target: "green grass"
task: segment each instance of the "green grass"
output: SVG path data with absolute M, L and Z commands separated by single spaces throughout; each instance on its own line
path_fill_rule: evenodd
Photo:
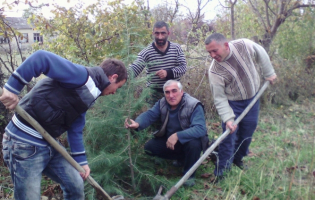
M 209 162 L 205 163 L 198 168 L 196 176 L 196 185 L 191 188 L 180 187 L 171 199 L 182 199 L 180 200 L 201 199 L 209 200 L 218 199 L 240 199 L 244 200 L 263 199 L 315 199 L 314 176 L 313 177 L 314 165 L 314 127 L 315 103 L 310 101 L 305 101 L 300 104 L 279 108 L 275 106 L 266 106 L 261 110 L 258 128 L 254 134 L 252 143 L 250 147 L 251 155 L 244 158 L 244 163 L 250 166 L 248 170 L 242 171 L 235 167 L 228 173 L 226 179 L 215 185 L 211 181 L 211 177 L 202 178 L 201 175 L 207 173 L 212 173 L 214 169 L 213 163 Z M 170 162 L 163 162 L 162 169 L 168 170 L 167 175 L 168 182 L 165 182 L 165 188 L 162 195 L 180 180 L 180 169 L 172 167 Z M 218 136 L 221 132 L 221 128 L 212 125 L 219 121 L 214 119 L 207 122 L 213 128 L 208 132 L 211 137 Z M 1 167 L 1 174 L 7 174 L 6 177 L 0 176 L 1 186 L 6 189 L 6 193 L 12 193 L 12 188 L 8 187 L 8 184 L 3 185 L 4 180 L 8 176 L 8 172 L 2 172 L 6 169 Z M 53 184 L 52 180 L 43 179 L 42 184 L 42 190 L 43 192 Z M 135 199 L 152 199 L 152 197 L 138 195 Z M 153 167 L 147 170 L 151 171 L 157 170 Z M 164 176 L 157 175 L 156 178 L 163 178 Z M 175 174 L 170 176 L 170 171 Z

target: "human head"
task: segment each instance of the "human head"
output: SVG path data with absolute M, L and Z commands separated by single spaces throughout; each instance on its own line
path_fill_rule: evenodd
M 159 21 L 155 23 L 153 27 L 153 33 L 152 33 L 155 39 L 155 42 L 157 46 L 164 46 L 166 44 L 169 34 L 169 28 L 167 23 L 163 21 Z
M 168 102 L 171 107 L 171 109 L 175 109 L 180 102 L 181 102 L 183 94 L 182 84 L 178 81 L 174 80 L 169 80 L 164 84 L 163 89 L 166 101 Z
M 115 94 L 116 90 L 121 87 L 123 86 L 123 85 L 127 80 L 128 76 L 126 68 L 123 62 L 119 60 L 115 59 L 107 59 L 103 61 L 100 66 L 103 70 L 104 72 L 107 76 L 111 84 L 105 88 L 102 92 L 102 96 L 111 94 Z
M 212 34 L 206 38 L 205 43 L 206 49 L 209 53 L 212 58 L 219 62 L 221 62 L 229 55 L 230 51 L 227 39 L 226 40 L 225 36 L 219 33 L 214 33 Z

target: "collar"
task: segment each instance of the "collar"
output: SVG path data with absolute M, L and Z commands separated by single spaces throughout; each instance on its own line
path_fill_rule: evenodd
M 109 84 L 110 86 L 110 82 L 107 76 L 104 72 L 102 68 L 100 67 L 86 67 L 87 70 L 89 74 L 92 78 L 95 83 L 96 87 L 102 92 Z

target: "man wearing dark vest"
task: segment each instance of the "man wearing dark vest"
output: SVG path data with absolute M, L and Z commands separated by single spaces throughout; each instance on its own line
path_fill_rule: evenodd
M 127 71 L 124 65 L 121 61 L 114 59 L 107 59 L 98 67 L 93 67 L 89 68 L 71 62 L 50 52 L 41 50 L 34 53 L 19 66 L 10 77 L 8 81 L 5 85 L 0 100 L 8 109 L 14 109 L 18 103 L 28 113 L 53 137 L 56 138 L 66 131 L 67 133 L 71 156 L 82 166 L 86 173 L 80 173 L 38 133 L 35 129 L 16 113 L 12 118 L 5 130 L 2 143 L 3 147 L 2 151 L 4 160 L 10 171 L 14 186 L 14 198 L 17 200 L 29 200 L 40 199 L 40 186 L 42 173 L 59 183 L 63 191 L 64 199 L 69 200 L 85 200 L 83 179 L 89 177 L 90 171 L 86 157 L 83 141 L 83 130 L 85 123 L 85 116 L 86 112 L 94 103 L 99 96 L 114 94 L 127 80 Z M 42 73 L 48 77 L 37 82 L 33 89 L 19 101 L 18 95 L 26 84 L 30 82 L 32 78 L 40 76 Z
M 184 170 L 183 169 L 184 174 L 192 167 L 199 158 L 202 150 L 203 150 L 208 140 L 203 107 L 201 102 L 183 91 L 181 83 L 175 80 L 168 80 L 163 87 L 165 97 L 159 100 L 152 108 L 138 116 L 136 120 L 128 119 L 125 120 L 125 127 L 128 128 L 135 129 L 139 131 L 144 129 L 156 121 L 160 121 L 165 130 L 161 130 L 159 134 L 164 131 L 164 135 L 157 137 L 157 136 L 146 143 L 144 148 L 147 155 L 155 156 L 167 159 L 178 160 L 177 165 L 183 164 Z M 187 186 L 191 186 L 195 185 L 194 174 L 183 184 Z

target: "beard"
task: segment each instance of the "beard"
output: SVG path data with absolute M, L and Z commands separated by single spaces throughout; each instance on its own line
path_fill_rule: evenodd
M 159 39 L 155 38 L 155 41 L 158 46 L 164 46 L 165 45 L 167 41 L 167 37 L 164 39 Z

